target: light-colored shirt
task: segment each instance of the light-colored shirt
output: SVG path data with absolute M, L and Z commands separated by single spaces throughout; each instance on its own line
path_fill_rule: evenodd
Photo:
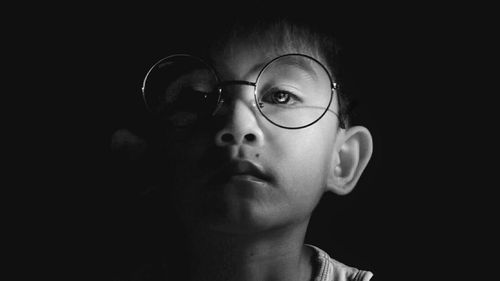
M 363 270 L 358 269 L 344 264 L 331 258 L 326 252 L 315 246 L 308 244 L 306 245 L 310 247 L 314 250 L 314 256 L 313 258 L 316 263 L 315 271 L 316 273 L 312 280 L 315 281 L 367 281 L 371 279 L 373 275 L 373 273 L 369 271 Z
M 351 267 L 331 258 L 326 252 L 319 248 L 309 244 L 305 245 L 313 250 L 313 274 L 312 281 L 368 281 L 372 278 L 373 274 L 372 272 Z M 145 264 L 145 265 L 135 272 L 130 280 L 135 281 L 158 280 L 156 279 L 152 279 L 153 270 L 152 265 Z M 167 280 L 172 280 L 174 279 L 167 278 Z M 118 281 L 123 279 L 114 279 Z

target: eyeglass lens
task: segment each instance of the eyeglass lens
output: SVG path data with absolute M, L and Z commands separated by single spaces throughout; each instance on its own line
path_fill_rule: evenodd
M 332 95 L 331 83 L 327 73 L 320 64 L 308 57 L 297 55 L 291 55 L 287 56 L 283 56 L 273 61 L 264 68 L 257 80 L 256 92 L 256 96 L 260 111 L 267 119 L 276 125 L 289 128 L 296 128 L 306 126 L 316 121 L 324 115 L 329 106 Z

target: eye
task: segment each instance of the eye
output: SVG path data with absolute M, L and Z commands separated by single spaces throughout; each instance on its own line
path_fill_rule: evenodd
M 280 105 L 292 105 L 299 101 L 299 98 L 295 95 L 290 92 L 285 90 L 281 90 L 277 89 L 277 90 L 272 91 L 263 97 L 263 101 L 268 103 Z

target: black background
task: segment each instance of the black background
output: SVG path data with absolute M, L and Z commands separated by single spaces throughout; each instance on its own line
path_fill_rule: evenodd
M 469 65 L 477 56 L 478 35 L 485 29 L 470 24 L 471 12 L 462 7 L 423 5 L 395 6 L 391 5 L 351 6 L 335 3 L 328 8 L 318 3 L 275 5 L 256 2 L 245 4 L 146 7 L 142 5 L 61 7 L 48 13 L 37 13 L 35 6 L 27 13 L 20 9 L 22 15 L 15 24 L 24 29 L 13 36 L 22 55 L 18 56 L 16 88 L 29 88 L 33 96 L 21 95 L 23 111 L 22 117 L 32 128 L 22 142 L 29 157 L 27 161 L 20 160 L 19 181 L 31 188 L 21 196 L 28 207 L 22 212 L 34 226 L 20 236 L 27 248 L 22 252 L 24 272 L 29 265 L 44 262 L 43 271 L 48 276 L 61 275 L 68 279 L 111 280 L 110 274 L 128 270 L 136 262 L 147 261 L 156 228 L 148 225 L 148 202 L 139 200 L 134 186 L 139 180 L 140 165 L 122 165 L 113 158 L 109 148 L 110 136 L 116 129 L 126 127 L 138 128 L 143 109 L 140 103 L 140 88 L 144 74 L 152 64 L 172 51 L 171 38 L 187 36 L 189 30 L 240 15 L 278 14 L 311 19 L 334 26 L 344 50 L 346 69 L 352 90 L 360 102 L 355 121 L 369 128 L 374 140 L 373 157 L 354 192 L 344 197 L 326 196 L 314 214 L 307 239 L 344 263 L 373 271 L 377 280 L 417 279 L 431 275 L 446 276 L 452 272 L 461 272 L 462 257 L 482 260 L 482 255 L 470 255 L 470 237 L 477 235 L 490 213 L 490 204 L 476 204 L 477 189 L 488 184 L 481 175 L 491 171 L 471 158 L 471 154 L 485 153 L 481 146 L 491 142 L 488 135 L 477 135 L 480 110 L 474 101 L 483 100 L 478 84 L 470 82 L 478 69 Z M 26 176 L 27 167 L 35 169 Z

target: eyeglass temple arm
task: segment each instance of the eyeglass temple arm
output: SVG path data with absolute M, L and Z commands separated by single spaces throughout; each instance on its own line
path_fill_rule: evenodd
M 342 101 L 339 94 L 339 84 L 335 82 L 332 82 L 332 95 L 335 93 L 337 93 L 338 106 L 339 112 L 337 113 L 334 112 L 329 109 L 328 110 L 336 114 L 339 120 L 339 127 L 343 129 L 346 129 L 346 125 L 344 119 L 342 111 L 343 106 L 342 105 Z

